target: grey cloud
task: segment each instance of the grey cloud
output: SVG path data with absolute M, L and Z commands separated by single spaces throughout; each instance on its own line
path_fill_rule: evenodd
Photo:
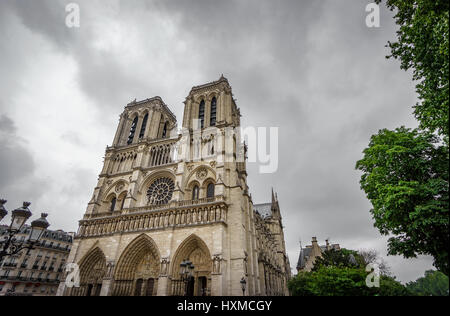
M 36 201 L 41 197 L 45 189 L 46 181 L 35 174 L 36 166 L 32 153 L 29 152 L 26 146 L 26 142 L 16 133 L 16 127 L 13 121 L 7 116 L 3 114 L 0 118 L 0 196 L 8 200 L 8 208 L 12 209 L 21 205 L 22 201 L 26 200 L 31 201 Z
M 75 84 L 94 106 L 90 115 L 97 115 L 99 124 L 115 127 L 123 106 L 132 99 L 160 95 L 172 108 L 181 122 L 183 101 L 191 86 L 215 80 L 223 73 L 229 80 L 241 111 L 243 126 L 279 126 L 279 168 L 276 174 L 260 175 L 256 164 L 249 164 L 249 185 L 255 202 L 270 201 L 270 186 L 278 191 L 286 228 L 286 241 L 293 267 L 298 255 L 298 238 L 308 242 L 312 236 L 332 238 L 343 246 L 360 248 L 359 244 L 371 245 L 381 251 L 385 250 L 385 239 L 375 229 L 369 213 L 370 205 L 359 188 L 359 175 L 354 166 L 368 142 L 370 135 L 385 127 L 391 128 L 404 124 L 414 127 L 411 110 L 415 97 L 410 75 L 401 71 L 397 62 L 384 60 L 387 52 L 383 45 L 396 34 L 392 14 L 385 9 L 381 10 L 381 29 L 369 29 L 364 26 L 366 1 L 214 1 L 139 1 L 116 1 L 106 5 L 101 1 L 79 1 L 82 16 L 80 29 L 73 30 L 63 27 L 66 1 L 0 1 L 0 36 L 9 36 L 6 32 L 14 21 L 11 12 L 37 37 L 45 37 L 53 46 L 53 53 L 66 55 L 75 62 L 77 70 Z M 60 209 L 66 209 L 71 216 L 56 215 L 60 226 L 74 230 L 97 179 L 91 171 L 77 165 L 80 157 L 73 157 L 68 153 L 67 178 L 55 190 L 62 196 L 53 204 Z M 3 108 L 21 92 L 20 77 L 36 48 L 34 41 L 16 41 L 24 48 L 16 54 L 7 49 L 0 66 L 8 75 L 1 78 Z M 2 171 L 27 175 L 35 168 L 31 154 L 18 145 L 5 154 L 2 150 Z M 403 280 L 421 275 L 431 262 L 428 257 L 414 262 L 393 258 L 393 271 L 401 274 Z M 98 46 L 114 28 L 127 31 L 127 37 L 136 39 L 135 46 Z M 75 132 L 60 136 L 76 145 L 79 140 Z M 23 159 L 25 173 L 18 169 L 17 161 L 11 161 L 16 154 Z M 15 130 L 7 120 L 0 129 Z M 42 205 L 52 205 L 49 198 L 40 200 Z M 403 273 L 402 265 L 408 265 L 409 273 Z M 109 135 L 104 144 L 110 143 L 113 135 Z

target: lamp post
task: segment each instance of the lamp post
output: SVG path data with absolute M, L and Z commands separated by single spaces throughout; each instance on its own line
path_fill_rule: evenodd
M 246 285 L 246 281 L 244 277 L 242 277 L 242 279 L 240 281 L 241 286 L 243 294 L 244 297 L 245 295 Z
M 181 282 L 184 283 L 185 292 L 184 290 L 184 296 L 187 296 L 188 292 L 188 288 L 189 282 L 193 276 L 194 266 L 192 262 L 191 262 L 187 259 L 186 259 L 181 262 L 180 266 L 180 270 Z
M 31 222 L 31 230 L 27 240 L 20 242 L 15 238 L 15 235 L 20 232 L 25 223 L 32 215 L 32 214 L 28 207 L 32 204 L 28 202 L 23 202 L 23 206 L 12 211 L 11 223 L 7 229 L 2 235 L 0 239 L 0 262 L 5 257 L 14 255 L 25 249 L 34 249 L 34 246 L 38 244 L 41 237 L 45 230 L 48 228 L 49 224 L 46 219 L 47 215 L 48 214 L 42 213 L 40 218 Z M 4 206 L 7 201 L 3 199 L 0 199 L 0 221 L 7 215 L 7 211 Z

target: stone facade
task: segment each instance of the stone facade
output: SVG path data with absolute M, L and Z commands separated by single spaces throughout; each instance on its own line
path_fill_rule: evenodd
M 68 261 L 79 265 L 80 287 L 68 287 L 62 281 L 57 295 L 160 295 L 242 295 L 240 280 L 244 277 L 247 283 L 246 295 L 288 295 L 287 282 L 290 276 L 290 266 L 286 253 L 281 215 L 277 197 L 272 192 L 272 201 L 264 205 L 265 211 L 263 216 L 253 204 L 247 183 L 246 159 L 239 159 L 245 152 L 238 135 L 227 133 L 240 125 L 240 111 L 237 107 L 227 79 L 222 76 L 218 81 L 192 88 L 186 99 L 181 133 L 177 130 L 175 117 L 160 97 L 129 103 L 120 117 L 119 125 L 111 147 L 107 147 L 104 163 L 98 182 L 78 230 Z M 180 279 L 180 263 L 187 258 L 194 264 L 194 278 L 188 283 L 189 293 L 185 291 Z
M 11 257 L 5 257 L 0 264 L 0 296 L 5 295 L 36 296 L 52 296 L 56 295 L 59 283 L 64 276 L 64 267 L 71 248 L 74 234 L 65 232 L 61 230 L 46 230 L 43 235 L 40 244 L 31 250 L 24 250 L 20 253 Z M 19 240 L 27 240 L 31 228 L 25 225 L 15 237 Z M 8 226 L 0 226 L 0 235 L 7 230 Z

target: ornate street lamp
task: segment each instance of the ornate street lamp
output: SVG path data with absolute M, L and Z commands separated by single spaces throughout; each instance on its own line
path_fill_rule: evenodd
M 187 296 L 189 282 L 193 276 L 194 268 L 195 268 L 192 262 L 191 262 L 187 259 L 186 259 L 181 262 L 180 266 L 180 270 L 181 282 L 184 283 L 185 291 L 184 296 Z
M 50 225 L 46 219 L 46 217 L 49 215 L 45 213 L 41 213 L 41 218 L 32 221 L 31 226 L 31 231 L 28 239 L 30 243 L 37 243 L 40 239 L 45 231 L 49 226 Z
M 242 277 L 242 279 L 240 281 L 241 286 L 243 294 L 244 297 L 245 295 L 246 285 L 246 281 L 244 277 Z
M 23 206 L 12 211 L 12 218 L 10 226 L 10 230 L 14 232 L 20 231 L 20 230 L 28 219 L 30 218 L 32 214 L 28 207 L 32 203 L 28 202 L 23 202 Z
M 32 213 L 28 208 L 31 203 L 27 202 L 23 202 L 23 206 L 12 211 L 12 216 L 11 223 L 7 230 L 2 235 L 0 239 L 0 262 L 5 257 L 14 255 L 25 249 L 34 249 L 34 246 L 37 245 L 45 230 L 50 226 L 46 219 L 47 215 L 48 214 L 42 213 L 40 218 L 31 222 L 31 230 L 27 240 L 18 242 L 14 235 L 20 232 L 27 220 L 31 217 Z M 0 221 L 6 216 L 7 212 L 4 205 L 7 201 L 1 198 L 0 203 Z

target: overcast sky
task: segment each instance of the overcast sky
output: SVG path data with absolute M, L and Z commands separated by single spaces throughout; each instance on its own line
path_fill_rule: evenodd
M 375 249 L 386 256 L 386 239 L 377 232 L 369 212 L 371 206 L 358 186 L 360 173 L 353 168 L 372 135 L 382 128 L 415 127 L 416 123 L 411 113 L 416 97 L 410 74 L 400 70 L 398 61 L 386 60 L 386 42 L 395 38 L 396 27 L 390 13 L 382 7 L 380 28 L 368 28 L 365 24 L 367 0 L 328 1 L 197 0 L 163 1 L 119 0 L 77 1 L 81 11 L 80 28 L 67 28 L 65 6 L 72 1 L 38 0 L 0 0 L 0 196 L 8 199 L 7 210 L 21 206 L 22 200 L 30 200 L 35 218 L 42 210 L 49 213 L 50 228 L 75 231 L 90 199 L 102 166 L 105 147 L 112 142 L 120 114 L 128 101 L 160 95 L 181 121 L 184 101 L 192 86 L 216 80 L 223 74 L 229 81 L 241 112 L 243 126 L 279 126 L 279 168 L 275 174 L 259 174 L 257 164 L 249 164 L 249 186 L 255 203 L 269 202 L 272 185 L 278 194 L 284 222 L 287 246 L 292 268 L 296 267 L 299 251 L 299 239 L 306 246 L 315 235 L 322 244 L 326 238 L 349 249 Z M 403 282 L 414 280 L 433 265 L 430 257 L 406 260 L 401 257 L 386 257 L 395 275 Z

